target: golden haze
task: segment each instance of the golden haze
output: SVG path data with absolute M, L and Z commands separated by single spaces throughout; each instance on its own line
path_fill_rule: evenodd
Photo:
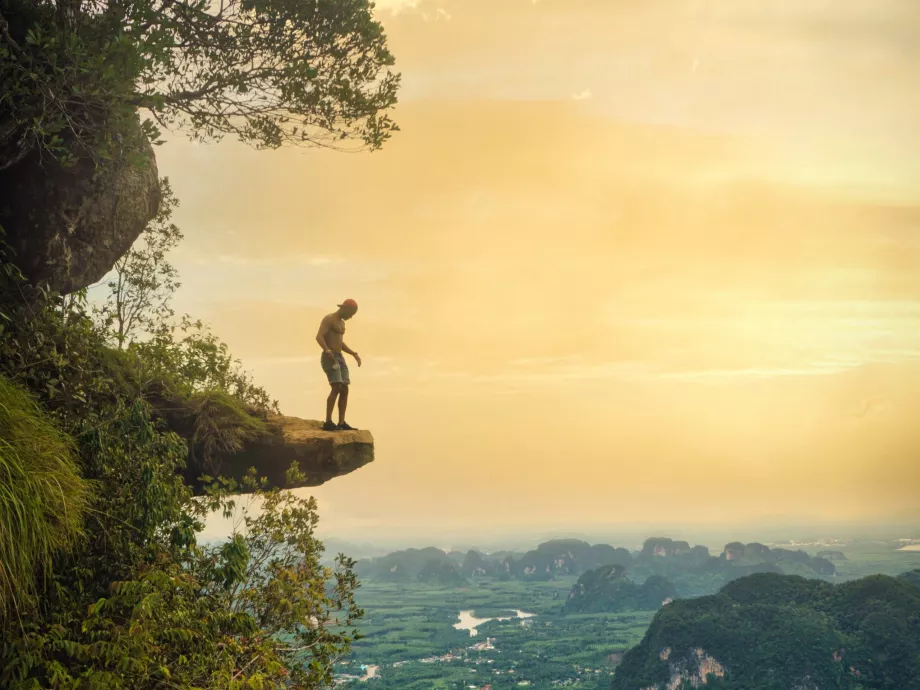
M 177 307 L 206 319 L 291 415 L 320 417 L 326 388 L 313 338 L 319 319 L 346 296 L 362 305 L 345 338 L 366 363 L 355 369 L 349 421 L 375 432 L 377 463 L 316 490 L 327 532 L 352 538 L 416 529 L 611 526 L 628 523 L 729 525 L 784 518 L 802 523 L 904 521 L 920 517 L 920 463 L 920 128 L 919 4 L 912 0 L 851 0 L 793 3 L 755 1 L 623 3 L 606 0 L 396 0 L 378 5 L 405 83 L 396 116 L 403 130 L 380 153 L 353 155 L 312 150 L 250 151 L 231 142 L 202 147 L 175 137 L 158 155 L 182 203 L 177 219 L 187 237 L 177 259 L 185 281 Z

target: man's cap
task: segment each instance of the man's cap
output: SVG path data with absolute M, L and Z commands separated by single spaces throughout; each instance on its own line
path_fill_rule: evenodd
M 346 299 L 345 301 L 337 306 L 341 308 L 349 308 L 357 310 L 358 306 L 355 300 L 351 299 Z

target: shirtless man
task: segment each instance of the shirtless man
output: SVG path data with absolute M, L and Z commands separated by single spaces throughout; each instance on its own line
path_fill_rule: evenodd
M 348 368 L 343 352 L 353 356 L 359 367 L 361 366 L 361 359 L 357 352 L 350 349 L 344 342 L 345 322 L 353 317 L 359 308 L 354 300 L 348 299 L 339 305 L 337 311 L 324 317 L 321 322 L 316 340 L 322 349 L 321 364 L 331 386 L 331 391 L 327 399 L 325 423 L 322 428 L 327 431 L 344 430 L 354 430 L 345 420 L 350 381 Z M 332 414 L 338 399 L 338 425 L 332 421 Z

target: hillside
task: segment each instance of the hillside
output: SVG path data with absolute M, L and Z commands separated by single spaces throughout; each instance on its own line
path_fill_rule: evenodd
M 615 565 L 609 565 L 583 574 L 571 591 L 565 606 L 566 613 L 617 613 L 629 611 L 655 610 L 677 595 L 673 582 L 662 576 L 651 576 L 641 585 L 627 578 L 625 568 Z
M 420 549 L 410 549 L 390 553 L 382 557 L 362 560 L 356 564 L 356 573 L 363 579 L 383 581 L 411 581 L 417 579 L 422 572 L 427 568 L 429 572 L 436 568 L 443 575 L 450 570 L 456 571 L 456 567 L 449 556 L 443 551 L 434 547 L 428 547 Z
M 906 579 L 877 575 L 839 585 L 798 577 L 763 573 L 735 580 L 715 595 L 670 603 L 658 613 L 641 643 L 626 654 L 613 680 L 613 690 L 655 690 L 680 687 L 682 682 L 727 690 L 831 690 L 915 690 L 920 687 L 920 589 Z

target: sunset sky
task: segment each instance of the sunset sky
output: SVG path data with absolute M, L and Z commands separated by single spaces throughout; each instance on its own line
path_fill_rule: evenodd
M 540 528 L 612 530 L 629 524 L 725 526 L 778 522 L 802 525 L 920 521 L 920 33 L 918 0 L 457 0 L 381 1 L 377 5 L 404 83 L 394 116 L 402 130 L 380 152 L 355 154 L 303 149 L 255 151 L 232 142 L 199 146 L 176 136 L 157 152 L 161 174 L 168 176 L 182 204 L 175 218 L 187 238 L 174 257 L 184 281 L 175 307 L 207 321 L 291 415 L 320 419 L 327 389 L 314 337 L 319 320 L 347 296 L 361 305 L 345 339 L 365 360 L 353 376 L 349 423 L 374 432 L 376 463 L 316 489 L 325 533 L 354 540 Z

